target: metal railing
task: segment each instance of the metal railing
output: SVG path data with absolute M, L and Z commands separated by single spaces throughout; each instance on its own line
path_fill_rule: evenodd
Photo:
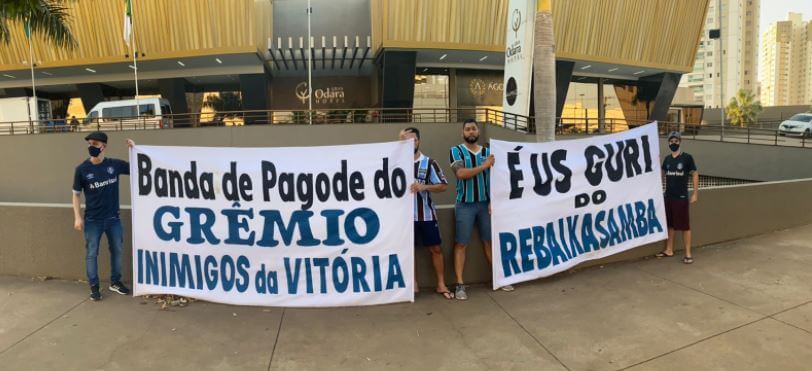
M 254 125 L 304 125 L 353 124 L 420 123 L 459 123 L 471 117 L 482 123 L 486 123 L 529 134 L 535 132 L 535 121 L 533 117 L 517 115 L 489 108 L 419 108 L 407 109 L 355 108 L 338 110 L 276 110 L 232 111 L 226 112 L 116 118 L 86 119 L 72 125 L 70 120 L 0 122 L 0 135 L 23 135 L 74 132 L 170 129 Z M 675 130 L 682 132 L 685 139 L 702 140 L 808 148 L 812 148 L 812 138 L 800 137 L 787 137 L 781 134 L 777 128 L 779 122 L 764 121 L 747 127 L 743 127 L 666 122 L 660 121 L 659 130 L 661 136 Z M 622 131 L 646 124 L 651 121 L 610 118 L 605 119 L 564 117 L 556 119 L 556 135 L 590 135 Z

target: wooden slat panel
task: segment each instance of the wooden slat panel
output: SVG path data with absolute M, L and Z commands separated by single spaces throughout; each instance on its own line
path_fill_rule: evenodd
M 265 47 L 272 30 L 272 3 L 267 0 L 135 0 L 134 5 L 135 32 L 137 49 L 146 54 L 146 59 L 214 54 L 220 52 L 252 51 Z M 84 0 L 66 3 L 72 16 L 69 24 L 79 44 L 78 48 L 72 51 L 56 48 L 35 34 L 33 41 L 36 58 L 40 67 L 64 66 L 125 61 L 129 52 L 123 38 L 123 20 L 124 2 L 120 0 Z M 20 24 L 12 25 L 12 41 L 10 45 L 0 45 L 0 71 L 27 68 L 22 62 L 28 59 L 27 43 Z
M 557 56 L 561 58 L 615 63 L 685 72 L 691 71 L 709 0 L 553 0 L 553 9 Z M 383 47 L 435 48 L 471 50 L 504 51 L 508 0 L 378 0 L 383 2 L 384 19 L 382 41 Z

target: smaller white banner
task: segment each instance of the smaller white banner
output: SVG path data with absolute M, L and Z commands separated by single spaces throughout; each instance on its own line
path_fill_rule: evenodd
M 534 33 L 536 0 L 510 0 L 508 5 L 504 77 L 503 112 L 525 116 L 529 115 L 530 94 L 532 79 L 532 69 L 534 46 Z
M 567 270 L 582 262 L 605 257 L 642 245 L 662 240 L 668 237 L 663 197 L 657 125 L 653 123 L 639 128 L 620 133 L 583 139 L 540 143 L 527 143 L 491 141 L 495 164 L 491 171 L 493 259 L 492 263 L 494 288 L 548 276 Z

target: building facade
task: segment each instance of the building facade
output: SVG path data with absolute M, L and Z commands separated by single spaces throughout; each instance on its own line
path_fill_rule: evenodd
M 762 37 L 761 64 L 761 80 L 762 84 L 761 97 L 762 104 L 766 106 L 801 105 L 812 104 L 812 22 L 802 20 L 802 15 L 797 13 L 789 13 L 788 20 L 772 23 Z
M 759 34 L 760 0 L 710 0 L 704 22 L 704 28 L 692 72 L 683 77 L 680 86 L 689 88 L 692 92 L 696 103 L 701 103 L 710 108 L 717 108 L 726 104 L 741 88 L 757 96 L 758 88 L 758 61 L 759 51 L 758 42 Z M 719 39 L 710 39 L 709 31 L 715 29 L 721 29 L 721 50 Z
M 314 109 L 387 108 L 392 109 L 501 107 L 506 32 L 509 19 L 521 15 L 507 14 L 509 0 L 312 0 L 310 39 L 304 0 L 237 0 L 201 2 L 197 0 L 138 0 L 134 12 L 140 94 L 159 95 L 170 100 L 174 112 L 200 112 L 203 97 L 214 92 L 239 91 L 244 109 L 298 112 L 312 104 Z M 553 0 L 557 63 L 557 112 L 561 116 L 571 83 L 614 87 L 626 118 L 664 120 L 681 75 L 692 70 L 709 0 L 588 0 Z M 85 0 L 66 3 L 79 46 L 76 50 L 55 49 L 37 35 L 33 36 L 37 94 L 53 100 L 80 99 L 86 110 L 102 100 L 129 98 L 134 94 L 132 52 L 122 40 L 122 0 Z M 20 25 L 14 25 L 11 44 L 0 46 L 0 97 L 31 95 L 27 40 Z M 308 96 L 308 69 L 313 75 L 313 97 Z

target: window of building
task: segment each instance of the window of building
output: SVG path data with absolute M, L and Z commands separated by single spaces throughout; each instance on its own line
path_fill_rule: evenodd
M 705 54 L 708 56 L 712 56 L 713 54 L 713 52 L 711 51 L 709 51 Z

